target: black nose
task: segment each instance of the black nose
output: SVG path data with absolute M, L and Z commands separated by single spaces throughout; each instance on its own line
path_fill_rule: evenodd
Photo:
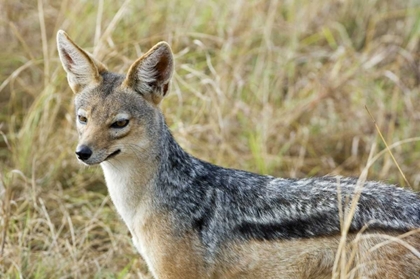
M 82 146 L 78 146 L 75 152 L 78 158 L 79 159 L 83 161 L 84 161 L 90 158 L 92 154 L 92 151 L 88 146 L 84 145 L 80 145 Z

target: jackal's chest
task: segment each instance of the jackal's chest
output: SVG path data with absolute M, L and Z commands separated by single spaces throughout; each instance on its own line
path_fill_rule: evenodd
M 103 170 L 109 194 L 116 209 L 130 231 L 132 234 L 135 221 L 138 217 L 140 205 L 144 203 L 145 192 L 144 190 L 148 185 L 143 185 L 142 180 L 130 167 L 122 166 L 116 168 L 112 165 L 108 163 L 103 163 L 101 166 Z
M 143 211 L 145 214 L 136 219 L 133 235 L 133 242 L 138 251 L 145 260 L 148 266 L 155 278 L 181 278 L 185 279 L 200 278 L 208 278 L 205 261 L 203 256 L 204 248 L 195 234 L 187 233 L 180 233 L 176 223 L 169 213 L 165 213 L 161 211 L 148 214 L 147 211 Z

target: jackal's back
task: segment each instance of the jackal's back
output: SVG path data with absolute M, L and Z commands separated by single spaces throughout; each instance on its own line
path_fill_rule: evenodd
M 358 202 L 350 228 L 350 232 L 357 232 L 365 226 L 370 231 L 382 231 L 403 232 L 420 227 L 420 199 L 417 194 L 394 186 L 372 181 L 359 184 L 357 179 L 341 177 L 322 177 L 303 179 L 286 179 L 260 175 L 244 171 L 223 168 L 204 162 L 185 153 L 176 143 L 168 131 L 166 147 L 168 155 L 159 172 L 158 193 L 162 194 L 159 199 L 168 209 L 187 223 L 185 226 L 191 227 L 198 232 L 203 243 L 210 248 L 229 240 L 256 240 L 263 241 L 318 237 L 340 234 L 340 206 L 347 213 L 355 194 L 359 191 Z

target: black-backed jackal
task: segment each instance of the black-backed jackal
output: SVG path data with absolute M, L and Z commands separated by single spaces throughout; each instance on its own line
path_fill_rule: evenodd
M 337 177 L 323 177 L 297 180 L 277 178 L 216 166 L 198 159 L 185 152 L 172 137 L 158 105 L 168 92 L 174 65 L 172 51 L 166 42 L 159 43 L 131 65 L 126 75 L 111 73 L 106 67 L 76 45 L 63 31 L 59 31 L 57 37 L 59 55 L 75 97 L 79 142 L 76 151 L 79 160 L 88 165 L 101 164 L 110 195 L 115 206 L 132 235 L 134 244 L 147 263 L 153 276 L 158 279 L 169 278 L 190 279 L 215 278 L 331 278 L 340 238 L 340 208 L 346 211 L 356 189 L 357 179 Z M 420 260 L 413 249 L 420 248 L 419 237 L 414 234 L 396 242 L 394 237 L 420 227 L 420 198 L 416 193 L 376 182 L 365 182 L 347 235 L 349 264 L 350 278 L 420 278 Z M 362 229 L 366 230 L 362 236 L 356 233 Z

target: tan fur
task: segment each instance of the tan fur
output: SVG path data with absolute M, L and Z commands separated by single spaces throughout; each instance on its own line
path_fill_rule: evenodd
M 215 278 L 248 278 L 319 279 L 332 277 L 332 271 L 340 238 L 340 235 L 330 237 L 324 237 L 271 242 L 254 241 L 230 245 L 226 247 L 220 261 L 221 269 Z M 348 270 L 349 275 L 355 276 L 350 278 L 370 278 L 374 279 L 399 278 L 416 278 L 420 273 L 419 258 L 402 245 L 394 242 L 389 243 L 378 249 L 369 251 L 378 244 L 388 239 L 376 234 L 361 235 L 361 239 L 356 239 L 356 235 L 349 235 L 346 250 Z M 419 236 L 415 235 L 404 239 L 404 241 L 418 249 L 420 248 Z
M 203 248 L 196 235 L 188 235 L 178 236 L 173 233 L 171 222 L 166 215 L 156 215 L 145 222 L 144 227 L 135 230 L 136 238 L 140 236 L 151 250 L 146 252 L 153 258 L 146 259 L 149 265 L 153 267 L 152 271 L 156 278 L 186 279 L 201 278 L 245 279 L 261 278 L 268 279 L 272 278 L 293 279 L 323 279 L 331 278 L 337 251 L 341 236 L 322 237 L 280 241 L 250 241 L 239 243 L 226 243 L 216 261 L 213 269 L 207 269 L 204 260 Z M 378 234 L 370 233 L 358 236 L 354 234 L 347 236 L 346 257 L 347 272 L 350 278 L 390 279 L 399 278 L 415 278 L 420 272 L 419 258 L 404 246 Z M 417 249 L 420 249 L 420 238 L 417 234 L 403 239 L 403 241 Z M 382 247 L 372 250 L 376 245 L 385 243 Z
M 272 278 L 293 279 L 323 279 L 331 278 L 337 251 L 341 236 L 320 237 L 308 239 L 301 239 L 278 241 L 254 241 L 226 243 L 216 261 L 213 269 L 206 269 L 202 245 L 196 235 L 176 235 L 173 230 L 173 225 L 169 215 L 161 214 L 151 215 L 144 219 L 143 225 L 135 229 L 135 242 L 142 238 L 143 245 L 149 249 L 144 253 L 153 256 L 146 259 L 156 278 L 186 279 L 201 278 L 245 279 L 261 278 L 268 279 Z M 415 278 L 420 272 L 420 259 L 403 245 L 388 239 L 399 235 L 393 234 L 370 233 L 361 235 L 352 234 L 347 237 L 346 254 L 349 278 L 393 279 L 398 278 Z M 412 236 L 406 237 L 401 240 L 416 249 L 420 249 L 420 237 L 417 233 Z M 384 245 L 375 249 L 379 244 Z
M 176 235 L 173 229 L 174 225 L 167 214 L 152 214 L 144 221 L 142 225 L 135 228 L 133 239 L 135 244 L 141 244 L 142 248 L 139 247 L 146 261 L 151 269 L 152 274 L 157 278 L 165 278 L 169 279 L 176 278 L 192 279 L 197 278 L 207 278 L 203 256 L 203 250 L 197 236 L 192 234 L 188 235 Z

